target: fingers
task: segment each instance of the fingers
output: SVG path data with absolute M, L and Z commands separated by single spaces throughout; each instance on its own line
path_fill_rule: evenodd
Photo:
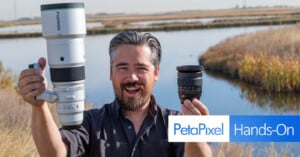
M 35 98 L 35 96 L 39 95 L 40 94 L 44 91 L 45 91 L 45 87 L 43 86 L 41 87 L 36 89 L 28 92 L 23 92 L 25 93 L 21 94 L 24 100 L 30 103 L 30 104 L 37 105 L 38 102 L 37 101 Z
M 39 82 L 35 83 L 32 83 L 25 86 L 21 88 L 20 92 L 22 95 L 26 95 L 31 94 L 29 95 L 35 96 L 39 94 L 44 91 L 45 87 L 45 85 L 43 83 Z
M 18 83 L 19 94 L 22 96 L 25 101 L 31 104 L 36 105 L 43 103 L 39 101 L 37 101 L 35 100 L 35 96 L 36 96 L 42 93 L 46 88 L 46 82 L 43 76 L 41 75 L 39 70 L 37 69 L 26 69 L 21 72 Z
M 29 69 L 22 71 L 20 75 L 18 84 L 19 88 L 23 88 L 25 86 L 30 83 L 39 82 L 43 82 L 44 80 L 44 79 L 41 75 L 38 69 Z
M 193 103 L 196 108 L 200 111 L 202 115 L 209 115 L 209 111 L 207 107 L 202 103 L 198 100 L 197 99 L 193 99 L 192 103 Z
M 183 110 L 184 115 L 201 115 L 201 112 L 194 106 L 190 100 L 185 100 L 183 104 L 182 110 Z
M 24 78 L 32 75 L 36 75 L 40 74 L 39 70 L 37 69 L 27 69 L 23 70 L 20 74 L 19 79 L 20 80 Z
M 209 111 L 208 111 L 207 107 L 198 100 L 197 99 L 193 99 L 192 103 L 190 100 L 185 100 L 182 106 L 182 111 L 184 115 L 209 115 Z

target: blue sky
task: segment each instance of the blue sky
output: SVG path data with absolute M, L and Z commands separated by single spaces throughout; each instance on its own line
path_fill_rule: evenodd
M 68 2 L 84 2 L 86 6 L 86 12 L 89 13 L 103 12 L 110 13 L 122 12 L 125 13 L 151 13 L 160 12 L 175 11 L 184 10 L 207 9 L 215 9 L 232 8 L 237 5 L 241 6 L 245 5 L 250 6 L 268 6 L 281 5 L 296 6 L 300 7 L 300 0 L 222 0 L 224 1 L 218 0 L 159 0 L 1 0 L 0 11 L 0 20 L 9 20 L 14 18 L 40 16 L 40 12 L 39 8 L 41 4 L 49 3 Z

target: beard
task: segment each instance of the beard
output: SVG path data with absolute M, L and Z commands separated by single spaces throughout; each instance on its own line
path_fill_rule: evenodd
M 147 92 L 145 89 L 145 85 L 143 83 L 135 82 L 130 82 L 122 84 L 121 84 L 120 88 L 118 88 L 114 87 L 116 95 L 117 98 L 120 103 L 121 101 L 121 109 L 125 111 L 136 111 L 140 109 L 144 106 L 148 104 L 145 104 L 149 101 L 151 94 L 151 92 Z M 138 89 L 139 95 L 132 97 L 125 96 L 126 89 L 130 88 Z

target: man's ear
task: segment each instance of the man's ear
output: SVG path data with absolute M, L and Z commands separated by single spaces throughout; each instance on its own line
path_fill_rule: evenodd
M 110 67 L 110 80 L 112 80 L 112 64 Z
M 155 69 L 154 73 L 155 75 L 155 80 L 157 81 L 159 77 L 160 70 L 160 66 L 158 65 Z

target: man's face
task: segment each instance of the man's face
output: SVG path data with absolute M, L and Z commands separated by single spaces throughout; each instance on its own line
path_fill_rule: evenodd
M 114 60 L 112 61 L 110 78 L 112 81 L 116 97 L 123 104 L 122 109 L 126 110 L 135 111 L 140 109 L 144 106 L 149 103 L 155 82 L 158 80 L 159 68 L 158 66 L 156 69 L 151 61 L 151 49 L 146 45 L 124 45 L 119 46 L 116 50 Z

